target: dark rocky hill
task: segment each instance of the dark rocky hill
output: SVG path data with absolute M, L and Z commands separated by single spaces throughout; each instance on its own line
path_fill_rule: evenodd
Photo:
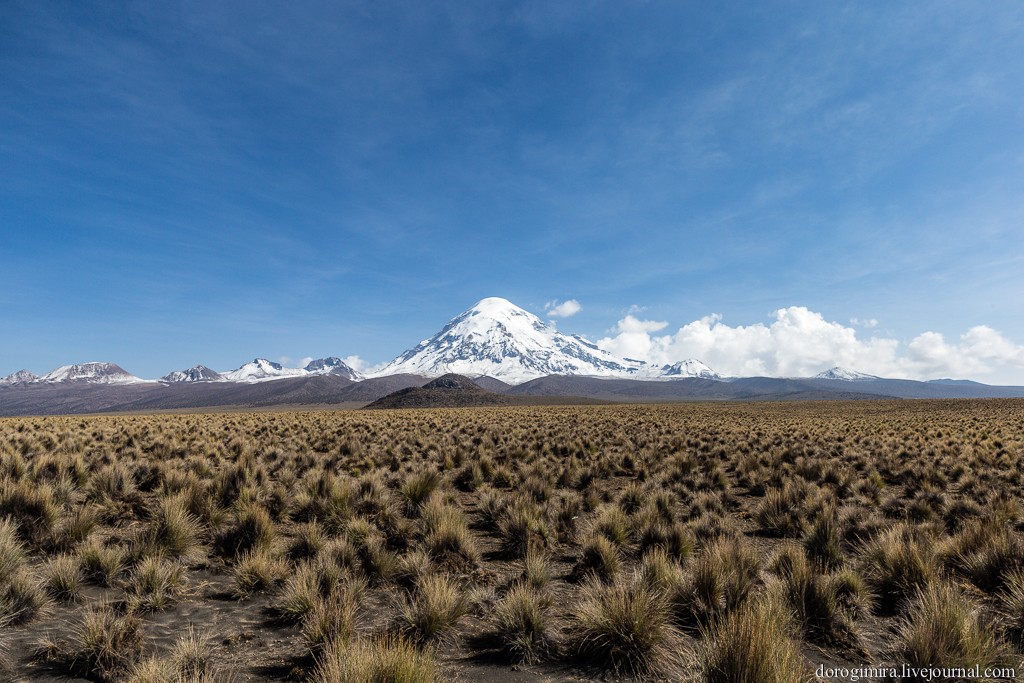
M 520 402 L 503 395 L 483 389 L 467 377 L 449 373 L 433 380 L 420 387 L 411 387 L 402 389 L 381 398 L 367 405 L 365 409 L 428 408 L 447 407 L 471 407 L 508 405 Z

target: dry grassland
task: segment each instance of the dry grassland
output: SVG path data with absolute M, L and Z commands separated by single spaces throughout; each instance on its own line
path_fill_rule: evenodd
M 562 407 L 35 418 L 0 419 L 0 678 L 7 680 L 160 683 L 234 681 L 380 682 L 617 680 L 622 679 L 787 683 L 812 679 L 816 667 L 884 664 L 1016 667 L 1024 644 L 1024 466 L 1024 401 L 962 401 Z

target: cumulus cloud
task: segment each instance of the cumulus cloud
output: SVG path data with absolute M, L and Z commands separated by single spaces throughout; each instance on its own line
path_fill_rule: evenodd
M 654 348 L 656 338 L 651 336 L 651 333 L 657 332 L 668 326 L 667 322 L 661 321 L 641 320 L 631 315 L 626 315 L 626 317 L 620 320 L 612 331 L 617 334 L 606 349 L 622 357 L 636 359 L 645 360 L 658 352 Z M 600 341 L 605 342 L 610 340 L 606 339 Z
M 357 372 L 362 372 L 370 367 L 369 363 L 357 355 L 351 355 L 342 359 L 344 363 Z
M 850 319 L 850 324 L 857 327 L 874 328 L 878 326 L 879 322 L 876 318 L 864 319 L 860 319 L 855 317 Z
M 988 326 L 972 327 L 955 342 L 947 342 L 940 333 L 924 332 L 907 343 L 879 336 L 859 337 L 855 328 L 825 319 L 821 314 L 800 306 L 775 310 L 771 324 L 757 323 L 747 326 L 730 326 L 716 313 L 681 326 L 675 333 L 655 334 L 667 328 L 666 322 L 642 320 L 628 314 L 611 331 L 611 335 L 598 341 L 600 347 L 619 355 L 659 364 L 673 363 L 688 358 L 701 360 L 723 375 L 742 376 L 809 376 L 836 365 L 880 376 L 926 379 L 949 376 L 960 377 L 990 374 L 1001 367 L 1024 368 L 1024 346 L 1015 344 Z
M 576 299 L 571 299 L 563 302 L 553 301 L 548 302 L 545 306 L 545 310 L 548 316 L 554 318 L 567 318 L 577 314 L 582 308 L 581 304 Z

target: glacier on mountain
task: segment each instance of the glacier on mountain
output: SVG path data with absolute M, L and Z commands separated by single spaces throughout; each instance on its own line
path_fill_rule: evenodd
M 437 334 L 404 353 L 372 375 L 379 376 L 405 373 L 434 376 L 452 373 L 470 376 L 488 376 L 515 384 L 550 375 L 576 375 L 611 378 L 666 379 L 695 376 L 717 378 L 714 372 L 698 361 L 683 361 L 671 366 L 659 367 L 636 360 L 620 358 L 577 335 L 565 335 L 536 316 L 500 297 L 489 297 L 454 318 Z

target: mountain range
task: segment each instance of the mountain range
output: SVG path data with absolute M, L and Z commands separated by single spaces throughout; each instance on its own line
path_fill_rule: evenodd
M 614 355 L 582 337 L 559 332 L 555 326 L 499 297 L 485 298 L 447 323 L 440 331 L 379 368 L 361 374 L 337 356 L 314 360 L 299 368 L 289 368 L 264 358 L 256 358 L 233 370 L 216 371 L 202 364 L 171 372 L 156 380 L 142 379 L 109 362 L 92 362 L 63 366 L 39 377 L 25 369 L 0 379 L 0 415 L 268 405 L 369 403 L 397 390 L 421 387 L 426 380 L 449 374 L 468 376 L 487 391 L 514 396 L 575 397 L 608 400 L 721 400 L 896 397 L 901 398 L 1024 397 L 1023 387 L 998 387 L 962 380 L 943 379 L 926 382 L 883 378 L 835 366 L 809 378 L 733 378 L 721 376 L 696 358 L 659 366 Z

